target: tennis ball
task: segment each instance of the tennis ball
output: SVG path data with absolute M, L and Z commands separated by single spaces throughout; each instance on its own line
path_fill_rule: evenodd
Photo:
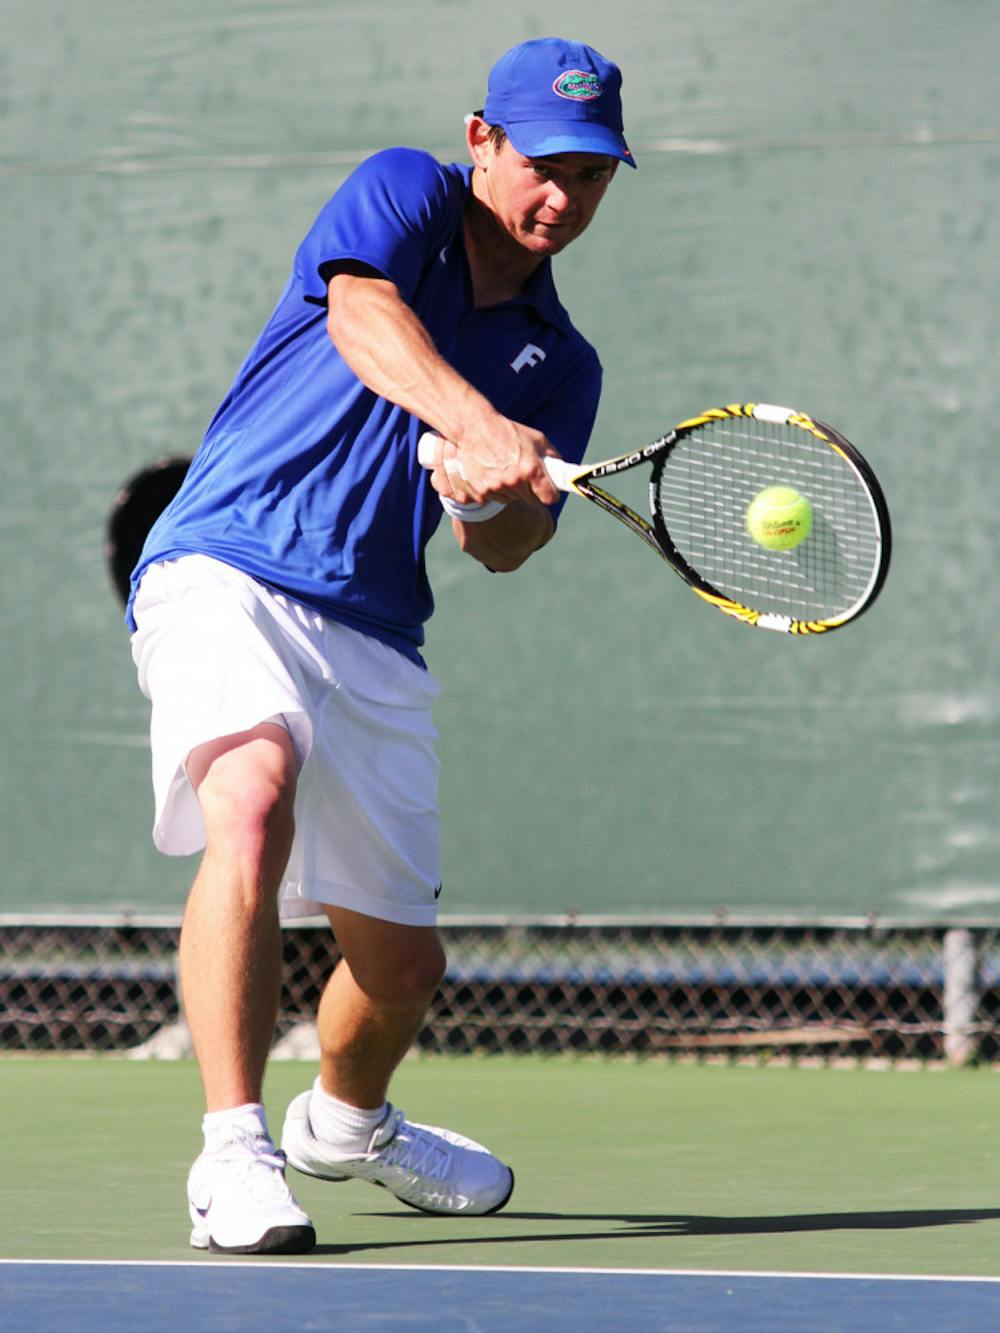
M 812 525 L 812 509 L 808 500 L 791 486 L 775 485 L 766 488 L 757 494 L 748 507 L 746 515 L 746 527 L 752 538 L 762 547 L 769 550 L 788 550 L 796 547 L 809 535 Z

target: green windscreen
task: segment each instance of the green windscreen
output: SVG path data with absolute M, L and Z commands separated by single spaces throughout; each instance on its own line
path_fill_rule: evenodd
M 491 576 L 456 551 L 443 528 L 429 553 L 438 609 L 429 627 L 427 661 L 439 680 L 446 910 L 451 913 L 677 914 L 995 916 L 1000 897 L 997 610 L 992 601 L 1000 496 L 996 440 L 1000 123 L 994 6 L 921 0 L 694 0 L 528 4 L 325 4 L 7 0 L 0 121 L 0 230 L 4 259 L 2 454 L 1 912 L 179 911 L 195 864 L 161 858 L 152 850 L 147 715 L 101 552 L 107 513 L 120 483 L 153 458 L 192 451 L 282 289 L 296 246 L 327 197 L 369 151 L 400 142 L 463 158 L 462 115 L 482 104 L 487 67 L 513 42 L 551 30 L 587 40 L 622 64 L 627 131 L 640 169 L 620 171 L 591 229 L 555 266 L 562 301 L 602 356 L 605 389 L 590 456 L 622 452 L 708 406 L 740 400 L 784 402 L 830 422 L 857 444 L 883 480 L 896 535 L 894 568 L 879 604 L 854 627 L 799 642 L 738 626 L 704 606 L 639 541 L 591 507 L 569 500 L 555 541 L 515 576 Z

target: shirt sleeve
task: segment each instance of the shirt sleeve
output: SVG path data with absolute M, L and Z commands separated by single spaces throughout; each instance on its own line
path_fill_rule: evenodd
M 335 263 L 349 259 L 371 266 L 395 284 L 405 300 L 411 301 L 427 260 L 449 240 L 461 211 L 455 184 L 435 158 L 419 149 L 393 148 L 371 156 L 352 173 L 320 213 L 296 254 L 295 269 L 306 300 L 326 303 L 326 287 Z

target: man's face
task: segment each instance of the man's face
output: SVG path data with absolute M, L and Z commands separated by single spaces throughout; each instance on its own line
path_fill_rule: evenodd
M 535 158 L 524 157 L 507 141 L 498 149 L 488 145 L 485 173 L 482 179 L 484 199 L 507 232 L 520 246 L 539 257 L 557 254 L 580 235 L 589 224 L 615 173 L 618 159 L 605 155 L 574 152 Z

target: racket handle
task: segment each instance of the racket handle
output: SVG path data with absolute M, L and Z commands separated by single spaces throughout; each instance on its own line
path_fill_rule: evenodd
M 569 463 L 558 457 L 544 457 L 543 463 L 550 478 L 559 490 L 568 492 L 572 490 L 571 476 L 581 471 L 580 466 Z M 418 461 L 422 467 L 431 469 L 434 465 L 440 437 L 431 432 L 424 432 L 418 442 Z M 456 472 L 462 475 L 461 462 L 456 458 L 445 459 L 445 467 L 447 471 Z
M 423 432 L 418 441 L 417 457 L 420 466 L 428 470 L 433 469 L 436 460 L 437 448 L 440 438 L 432 432 Z
M 572 478 L 581 473 L 582 469 L 579 464 L 573 464 L 561 458 L 546 456 L 543 460 L 548 476 L 560 491 L 569 492 L 573 491 Z

